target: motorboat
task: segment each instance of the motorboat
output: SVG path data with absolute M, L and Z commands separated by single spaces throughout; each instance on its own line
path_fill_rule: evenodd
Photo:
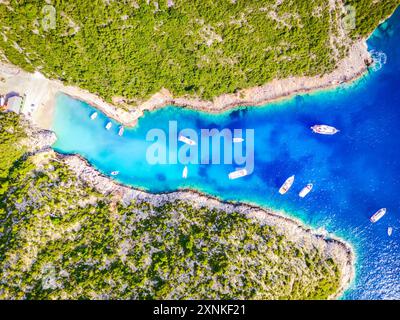
M 326 125 L 315 125 L 311 127 L 311 128 L 314 133 L 325 135 L 333 135 L 341 131 L 339 130 L 334 127 Z
M 310 193 L 313 187 L 313 184 L 308 184 L 300 191 L 299 195 L 302 199 L 303 198 L 307 195 L 308 195 L 309 191 Z
M 286 180 L 280 188 L 279 191 L 279 193 L 283 195 L 284 194 L 290 189 L 294 182 L 295 177 L 293 174 L 292 176 L 286 179 Z
M 246 169 L 239 169 L 241 170 L 237 170 L 233 172 L 229 173 L 229 176 L 228 174 L 229 179 L 237 179 L 245 176 L 249 174 L 248 173 Z
M 386 208 L 382 208 L 380 209 L 372 216 L 371 216 L 370 220 L 372 223 L 376 223 L 378 221 L 386 214 L 387 210 Z

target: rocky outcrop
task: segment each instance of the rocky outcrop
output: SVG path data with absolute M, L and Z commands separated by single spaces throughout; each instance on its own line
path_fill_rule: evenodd
M 38 128 L 34 126 L 26 120 L 20 121 L 23 123 L 27 137 L 21 141 L 21 144 L 27 147 L 29 153 L 32 154 L 44 151 L 51 149 L 51 147 L 57 139 L 56 134 L 52 131 Z

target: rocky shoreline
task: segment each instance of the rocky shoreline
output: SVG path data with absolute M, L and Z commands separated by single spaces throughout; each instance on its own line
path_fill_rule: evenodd
M 290 240 L 296 242 L 300 242 L 303 246 L 311 249 L 316 248 L 325 255 L 326 258 L 332 258 L 338 266 L 341 271 L 341 281 L 339 291 L 330 299 L 335 299 L 339 298 L 349 286 L 353 280 L 355 275 L 355 255 L 351 245 L 341 239 L 335 237 L 330 235 L 325 235 L 318 232 L 307 227 L 299 221 L 289 218 L 282 213 L 262 208 L 248 204 L 228 202 L 222 201 L 214 197 L 209 196 L 193 190 L 182 190 L 170 193 L 154 194 L 122 185 L 102 174 L 95 169 L 84 159 L 76 155 L 65 155 L 57 154 L 58 160 L 64 162 L 76 175 L 80 179 L 104 195 L 115 197 L 125 205 L 129 205 L 132 201 L 147 202 L 155 206 L 160 206 L 168 202 L 180 201 L 189 202 L 194 208 L 206 207 L 210 209 L 218 209 L 229 213 L 238 212 L 243 214 L 252 219 L 257 219 L 260 223 L 275 227 L 278 233 L 284 235 Z
M 223 201 L 215 197 L 190 189 L 154 194 L 121 184 L 96 170 L 87 160 L 78 155 L 65 155 L 54 152 L 50 146 L 55 143 L 57 138 L 54 132 L 36 127 L 24 119 L 23 123 L 28 137 L 21 142 L 28 147 L 28 155 L 48 155 L 52 158 L 67 165 L 72 172 L 82 181 L 102 194 L 110 197 L 114 201 L 119 201 L 126 206 L 133 202 L 147 202 L 157 207 L 167 203 L 178 201 L 188 202 L 195 208 L 205 207 L 219 210 L 229 213 L 238 212 L 263 224 L 274 227 L 278 233 L 283 235 L 291 241 L 301 243 L 301 246 L 310 249 L 317 249 L 327 258 L 331 258 L 338 266 L 341 271 L 341 278 L 340 287 L 336 294 L 329 298 L 334 299 L 339 299 L 355 278 L 355 263 L 356 257 L 352 246 L 345 241 L 331 234 L 310 228 L 297 219 L 289 217 L 286 213 L 246 203 Z
M 175 97 L 165 88 L 152 96 L 149 100 L 137 105 L 133 105 L 121 98 L 114 97 L 113 104 L 107 103 L 100 98 L 83 90 L 72 87 L 59 88 L 59 91 L 72 97 L 86 102 L 122 124 L 129 127 L 135 126 L 139 118 L 143 116 L 146 111 L 153 111 L 171 105 L 209 113 L 220 113 L 242 107 L 257 106 L 262 106 L 272 102 L 288 98 L 297 94 L 302 94 L 336 87 L 341 84 L 346 83 L 350 83 L 358 79 L 366 73 L 369 67 L 373 62 L 367 47 L 366 40 L 361 40 L 353 44 L 349 51 L 348 56 L 340 61 L 336 69 L 332 72 L 323 76 L 307 77 L 294 77 L 283 79 L 276 79 L 262 86 L 245 89 L 241 90 L 234 94 L 226 94 L 216 97 L 211 101 L 202 100 L 189 97 Z
M 123 98 L 114 97 L 112 104 L 105 101 L 100 97 L 86 90 L 77 87 L 64 85 L 61 81 L 48 79 L 39 73 L 31 74 L 11 65 L 4 63 L 0 63 L 0 75 L 4 80 L 0 85 L 0 91 L 9 92 L 16 91 L 27 96 L 30 104 L 36 105 L 37 109 L 31 119 L 33 123 L 44 129 L 50 129 L 55 105 L 55 96 L 60 92 L 86 102 L 122 124 L 129 127 L 135 126 L 139 118 L 147 111 L 153 111 L 169 105 L 173 105 L 211 113 L 219 113 L 241 107 L 254 106 L 262 106 L 268 103 L 293 96 L 297 94 L 306 93 L 324 89 L 333 88 L 343 83 L 349 83 L 363 76 L 373 62 L 367 49 L 366 40 L 360 40 L 352 45 L 346 58 L 340 61 L 336 69 L 332 72 L 321 76 L 307 77 L 294 77 L 283 79 L 277 79 L 260 86 L 241 90 L 234 94 L 226 94 L 216 97 L 211 102 L 191 97 L 174 97 L 167 89 L 163 89 L 144 102 L 134 105 Z
M 329 298 L 334 299 L 340 298 L 355 278 L 355 254 L 351 245 L 343 240 L 332 235 L 309 228 L 297 219 L 289 218 L 285 212 L 280 212 L 250 204 L 222 201 L 218 198 L 203 194 L 194 190 L 181 190 L 173 192 L 155 194 L 123 185 L 97 171 L 88 161 L 78 155 L 63 155 L 55 152 L 50 148 L 57 138 L 54 132 L 32 125 L 28 120 L 23 121 L 28 136 L 23 142 L 29 149 L 28 155 L 46 155 L 50 152 L 51 157 L 67 165 L 75 174 L 82 181 L 104 195 L 112 197 L 112 201 L 120 201 L 126 205 L 134 201 L 150 203 L 154 206 L 160 206 L 169 202 L 182 201 L 190 203 L 195 208 L 206 207 L 210 209 L 216 209 L 229 213 L 238 212 L 261 223 L 274 227 L 278 233 L 284 235 L 291 241 L 300 242 L 302 246 L 311 250 L 318 249 L 327 259 L 331 258 L 338 266 L 341 273 L 340 287 L 336 294 Z
M 334 71 L 326 75 L 313 77 L 297 77 L 275 80 L 261 86 L 242 90 L 234 94 L 227 94 L 217 97 L 212 101 L 206 101 L 184 97 L 178 97 L 174 98 L 168 90 L 164 89 L 154 95 L 147 101 L 135 106 L 127 105 L 123 99 L 113 98 L 113 104 L 108 103 L 96 95 L 82 89 L 71 86 L 66 86 L 60 81 L 47 79 L 39 74 L 31 74 L 14 67 L 1 64 L 0 74 L 5 80 L 0 89 L 9 91 L 18 90 L 33 95 L 38 104 L 37 116 L 30 119 L 39 128 L 50 129 L 55 103 L 55 97 L 58 91 L 84 101 L 126 126 L 135 126 L 139 118 L 147 111 L 152 111 L 170 105 L 174 105 L 211 113 L 219 113 L 239 107 L 254 106 L 261 106 L 267 103 L 299 94 L 335 87 L 342 83 L 352 82 L 364 74 L 372 62 L 365 40 L 356 43 L 350 48 L 348 56 L 340 62 Z M 283 213 L 246 204 L 238 203 L 228 203 L 192 190 L 183 190 L 175 192 L 159 194 L 153 194 L 122 185 L 96 171 L 87 161 L 75 155 L 71 156 L 65 156 L 57 154 L 57 158 L 67 164 L 78 177 L 103 194 L 117 196 L 126 204 L 132 201 L 145 201 L 157 206 L 167 202 L 180 201 L 190 202 L 193 206 L 213 208 L 230 212 L 236 211 L 276 228 L 279 233 L 283 234 L 293 241 L 301 241 L 303 245 L 318 248 L 337 263 L 341 271 L 341 283 L 339 291 L 332 298 L 340 297 L 353 280 L 355 275 L 355 255 L 351 246 L 341 239 L 319 233 L 307 227 L 299 221 L 288 217 Z M 34 152 L 47 151 L 56 138 L 53 132 L 36 128 L 31 130 L 29 136 L 36 137 L 30 143 Z M 36 97 L 35 92 L 45 92 L 42 96 Z

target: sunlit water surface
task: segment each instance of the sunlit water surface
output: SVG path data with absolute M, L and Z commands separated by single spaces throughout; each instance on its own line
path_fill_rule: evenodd
M 357 256 L 357 278 L 343 297 L 349 299 L 365 299 L 400 298 L 400 195 L 400 108 L 400 11 L 378 29 L 368 42 L 370 50 L 386 53 L 386 62 L 380 70 L 373 71 L 352 85 L 345 85 L 333 90 L 300 96 L 264 107 L 245 108 L 219 115 L 212 115 L 171 106 L 145 115 L 134 129 L 126 129 L 123 137 L 118 137 L 118 123 L 114 122 L 110 131 L 103 129 L 109 120 L 101 112 L 96 120 L 90 121 L 90 115 L 95 111 L 91 106 L 62 94 L 58 96 L 53 128 L 59 138 L 53 148 L 62 153 L 76 153 L 81 155 L 100 171 L 107 174 L 115 170 L 121 171 L 116 179 L 125 184 L 155 192 L 162 192 L 185 188 L 193 188 L 226 200 L 244 201 L 285 211 L 316 228 L 323 228 L 347 240 L 354 246 Z M 168 132 L 169 121 L 177 121 L 178 129 L 191 128 L 197 131 L 206 128 L 255 129 L 255 169 L 252 175 L 236 180 L 229 180 L 226 174 L 236 169 L 236 165 L 188 165 L 188 179 L 182 179 L 183 164 L 151 165 L 146 161 L 146 151 L 152 142 L 145 141 L 148 130 L 159 128 Z M 309 127 L 317 123 L 331 124 L 341 130 L 339 134 L 332 136 L 313 135 Z M 277 191 L 286 178 L 295 174 L 296 179 L 292 189 L 282 197 Z M 369 217 L 381 207 L 387 207 L 388 214 L 376 224 L 369 223 Z M 314 189 L 306 198 L 300 199 L 297 194 L 306 183 L 314 183 Z M 386 229 L 390 226 L 394 229 L 392 237 L 388 237 Z

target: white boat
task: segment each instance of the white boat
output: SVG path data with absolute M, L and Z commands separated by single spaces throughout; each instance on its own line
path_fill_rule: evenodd
M 236 143 L 240 143 L 244 141 L 244 139 L 243 138 L 235 137 L 234 139 L 233 137 L 233 142 Z
M 182 177 L 182 178 L 186 179 L 188 174 L 188 168 L 186 165 L 183 170 Z
M 341 131 L 339 130 L 334 127 L 326 125 L 315 125 L 311 127 L 312 131 L 315 133 L 326 135 L 333 135 Z
M 313 184 L 308 184 L 300 191 L 299 195 L 302 199 L 303 198 L 312 190 L 313 186 Z
M 112 174 L 110 175 L 115 176 L 119 174 L 119 171 L 114 171 L 110 173 Z
M 196 142 L 195 141 L 188 138 L 184 136 L 180 135 L 178 139 L 180 141 L 185 143 L 189 145 L 196 145 Z
M 112 126 L 112 123 L 110 122 L 108 122 L 105 128 L 108 130 L 110 130 Z
M 392 227 L 388 227 L 388 232 L 387 230 L 388 233 L 389 238 L 391 236 L 393 232 L 393 228 Z
M 290 189 L 294 182 L 295 176 L 293 175 L 287 179 L 280 188 L 279 191 L 279 193 L 283 195 L 284 194 Z
M 95 112 L 90 116 L 91 120 L 93 120 L 97 118 L 98 114 L 99 113 Z
M 122 126 L 120 126 L 119 129 L 118 135 L 121 136 L 123 135 L 124 131 L 124 127 Z
M 379 209 L 372 217 L 371 215 L 370 221 L 373 223 L 375 223 L 383 217 L 386 213 L 387 209 L 386 208 L 383 208 Z
M 239 169 L 241 170 L 237 170 L 233 172 L 229 173 L 228 177 L 230 178 L 228 179 L 235 179 L 243 177 L 247 175 L 248 173 L 246 169 Z

